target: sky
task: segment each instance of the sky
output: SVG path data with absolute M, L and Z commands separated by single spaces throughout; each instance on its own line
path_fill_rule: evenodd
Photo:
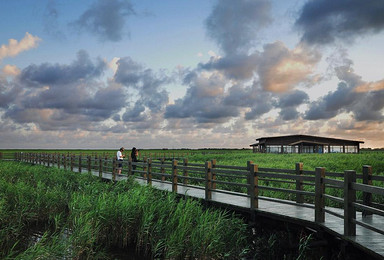
M 384 1 L 380 0 L 214 0 L 181 1 L 177 0 L 69 0 L 65 1 L 53 0 L 1 0 L 0 5 L 0 140 L 0 148 L 57 149 L 117 149 L 122 146 L 129 148 L 134 146 L 143 149 L 174 148 L 249 148 L 256 138 L 283 135 L 303 134 L 364 141 L 362 147 L 379 148 L 384 146 Z

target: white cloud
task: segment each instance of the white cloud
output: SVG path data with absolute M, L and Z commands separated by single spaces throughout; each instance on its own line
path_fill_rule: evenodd
M 118 64 L 116 63 L 121 59 L 117 57 L 115 57 L 108 63 L 108 67 L 112 69 L 114 74 L 115 74 L 118 68 Z
M 0 50 L 0 60 L 1 60 L 7 57 L 13 57 L 24 51 L 34 48 L 36 48 L 41 40 L 39 37 L 31 35 L 30 33 L 26 32 L 26 33 L 23 39 L 19 41 L 12 39 L 9 40 L 8 45 L 1 45 Z
M 2 73 L 6 75 L 4 76 L 16 76 L 20 74 L 20 70 L 17 66 L 13 65 L 5 65 L 2 70 Z

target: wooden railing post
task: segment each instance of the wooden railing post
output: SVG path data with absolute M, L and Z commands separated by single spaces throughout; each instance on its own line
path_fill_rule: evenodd
M 212 174 L 211 169 L 212 165 L 210 161 L 206 161 L 205 164 L 205 175 L 206 179 L 205 186 L 205 200 L 209 201 L 210 200 L 212 199 L 212 191 L 211 193 L 212 185 L 212 181 L 211 183 L 212 178 Z
M 87 164 L 88 168 L 88 172 L 91 172 L 91 156 L 89 155 L 87 156 L 88 162 L 88 166 Z
M 212 159 L 214 160 L 211 160 L 211 174 L 212 178 L 211 189 L 214 190 L 216 189 L 216 170 L 215 172 L 216 164 L 216 159 Z
M 102 161 L 103 157 L 100 155 L 98 159 L 99 163 L 98 165 L 99 167 L 99 177 L 102 178 L 103 168 L 103 162 Z
M 128 174 L 129 176 L 133 174 L 132 169 L 132 159 L 130 155 L 128 158 Z
M 78 168 L 78 172 L 81 173 L 82 171 L 82 154 L 79 155 L 79 158 L 78 163 L 79 161 L 78 165 L 79 163 Z
M 57 165 L 58 169 L 60 169 L 61 157 L 60 159 L 61 155 L 62 154 L 57 154 Z
M 146 156 L 144 156 L 143 159 L 143 172 L 142 177 L 145 179 L 147 179 L 147 172 L 146 174 L 147 170 L 147 160 L 148 160 Z
M 344 174 L 344 235 L 347 236 L 355 236 L 356 234 L 356 224 L 352 221 L 356 219 L 356 212 L 355 208 L 353 204 L 354 203 L 356 202 L 356 192 L 357 191 L 352 188 L 352 183 L 356 183 L 356 173 L 357 172 L 349 170 L 351 171 L 345 171 Z
M 161 180 L 162 182 L 166 180 L 164 179 L 166 179 L 164 173 L 165 175 L 165 169 L 164 164 L 165 160 L 163 156 L 160 160 L 161 160 L 161 170 L 160 168 L 161 174 Z
M 250 198 L 250 208 L 251 210 L 259 208 L 258 207 L 258 197 L 259 193 L 258 188 L 258 165 L 256 165 L 252 163 L 250 163 L 249 165 L 248 163 L 249 175 L 248 182 L 249 180 L 248 194 Z
M 321 167 L 317 167 L 315 173 L 315 222 L 318 223 L 324 223 L 325 219 L 325 213 L 324 209 L 325 205 L 325 196 L 324 198 L 325 190 L 325 184 L 324 180 L 325 176 L 325 168 Z
M 186 185 L 188 184 L 188 178 L 187 180 L 188 174 L 188 169 L 187 171 L 188 164 L 188 160 L 189 159 L 185 158 L 183 160 L 183 176 L 185 177 L 183 181 L 183 184 Z
M 61 155 L 63 156 L 63 165 L 65 171 L 67 168 L 67 158 L 65 154 Z
M 372 167 L 367 165 L 364 165 L 363 168 L 363 184 L 370 185 L 372 185 Z M 367 192 L 363 192 L 363 205 L 371 207 L 372 205 L 372 193 Z M 372 212 L 365 210 L 362 211 L 362 216 L 364 217 L 368 216 L 372 216 Z
M 148 160 L 147 166 L 148 164 L 147 169 L 147 183 L 148 185 L 152 185 L 152 168 L 151 163 L 152 165 L 152 160 L 150 157 Z
M 4 153 L 0 152 L 0 160 L 3 160 L 3 154 Z
M 115 181 L 116 179 L 117 163 L 117 161 L 116 157 L 113 157 L 112 162 L 112 181 Z
M 296 175 L 298 176 L 302 176 L 303 174 L 303 163 L 296 163 Z M 296 179 L 296 191 L 303 191 L 303 181 L 298 179 L 297 181 Z M 304 203 L 304 198 L 303 194 L 296 193 L 296 202 L 299 203 Z
M 177 162 L 178 164 L 177 160 L 173 159 L 172 162 L 172 192 L 176 192 L 177 194 L 177 184 L 178 180 L 177 175 Z
M 50 167 L 50 162 L 51 154 L 47 154 L 47 166 Z
M 73 154 L 71 154 L 70 157 L 70 169 L 73 173 L 74 163 L 74 159 L 75 159 Z

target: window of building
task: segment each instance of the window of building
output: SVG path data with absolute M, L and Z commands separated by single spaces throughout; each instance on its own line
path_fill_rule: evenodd
M 357 153 L 357 146 L 345 146 L 345 153 Z
M 266 150 L 267 148 L 267 153 L 281 153 L 281 146 L 279 145 L 267 145 Z
M 314 146 L 303 146 L 302 149 L 302 153 L 314 153 Z
M 343 146 L 330 146 L 331 153 L 343 153 Z

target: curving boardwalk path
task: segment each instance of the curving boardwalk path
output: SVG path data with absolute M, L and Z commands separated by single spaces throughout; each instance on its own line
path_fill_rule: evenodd
M 281 203 L 282 200 L 259 197 L 258 208 L 251 212 L 250 205 L 250 198 L 241 193 L 224 191 L 224 193 L 212 190 L 212 196 L 210 201 L 225 207 L 230 207 L 242 212 L 255 213 L 255 215 L 261 215 L 287 222 L 299 224 L 302 226 L 314 228 L 318 230 L 322 230 L 334 236 L 351 243 L 358 248 L 372 256 L 368 259 L 384 259 L 384 235 L 370 230 L 359 225 L 356 225 L 356 236 L 344 236 L 344 220 L 329 213 L 325 213 L 325 223 L 315 223 L 315 210 L 312 204 Z M 177 186 L 177 194 L 205 200 L 205 188 L 197 186 L 183 186 L 180 182 Z M 384 224 L 384 217 L 376 214 L 371 216 L 362 218 L 361 212 L 357 212 L 356 216 L 356 220 L 375 227 L 382 228 Z M 157 189 L 169 191 L 172 192 L 172 183 L 168 181 L 163 181 L 152 179 L 152 186 Z M 343 215 L 344 209 L 326 207 L 327 210 Z M 112 173 L 108 173 L 102 172 L 102 179 L 112 180 Z M 120 181 L 128 179 L 127 175 L 116 175 L 116 181 Z M 136 180 L 143 185 L 147 185 L 147 180 L 137 177 Z M 92 175 L 99 176 L 99 172 L 92 171 Z M 73 168 L 73 171 L 78 171 L 78 168 Z
M 308 207 L 284 204 L 278 202 L 263 200 L 262 197 L 259 201 L 259 207 L 255 211 L 256 214 L 260 214 L 286 221 L 300 224 L 304 226 L 313 227 L 317 225 L 325 231 L 333 235 L 349 242 L 371 255 L 373 259 L 384 259 L 384 235 L 374 232 L 359 225 L 356 226 L 356 236 L 347 236 L 343 235 L 344 231 L 344 224 L 342 219 L 326 212 L 325 222 L 320 224 L 315 222 L 313 205 L 306 204 Z M 226 194 L 212 191 L 212 201 L 219 204 L 231 206 L 237 208 L 242 211 L 246 211 L 250 212 L 250 199 L 242 196 L 240 193 L 233 192 Z M 205 199 L 205 190 L 201 187 L 186 187 L 178 184 L 177 194 L 186 195 L 194 198 Z M 358 213 L 356 217 L 358 220 L 374 226 L 381 227 L 384 225 L 384 217 L 376 215 L 362 218 L 361 213 Z M 162 182 L 153 180 L 152 185 L 156 189 L 172 191 L 172 183 L 166 181 Z M 343 214 L 343 209 L 326 207 L 328 209 L 339 214 Z M 112 180 L 112 174 L 103 173 L 103 178 Z M 117 181 L 127 179 L 126 175 L 120 175 L 116 177 Z M 140 184 L 147 185 L 147 181 L 137 177 L 137 180 Z

